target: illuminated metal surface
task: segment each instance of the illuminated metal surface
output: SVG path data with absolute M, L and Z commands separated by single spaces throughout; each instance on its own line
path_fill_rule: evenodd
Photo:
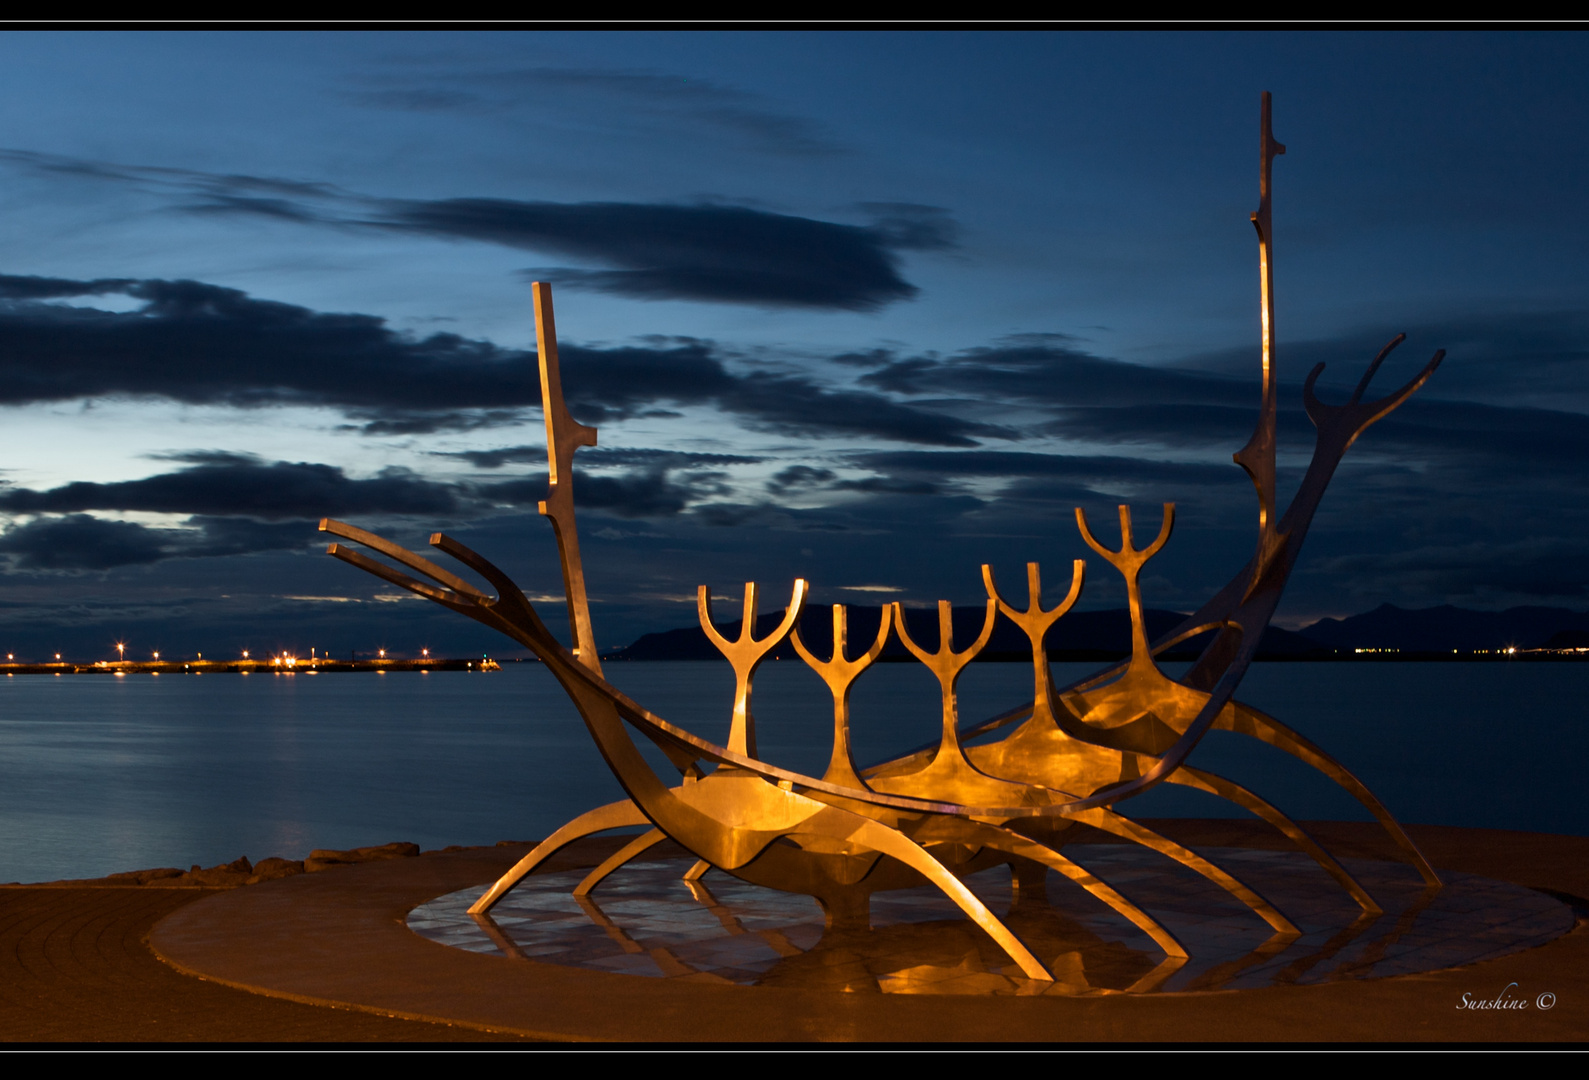
M 989 567 L 983 567 L 987 611 L 978 638 L 955 651 L 950 604 L 940 600 L 936 650 L 912 639 L 899 604 L 885 606 L 876 640 L 856 659 L 846 657 L 846 609 L 835 605 L 832 657 L 821 661 L 797 633 L 809 584 L 797 579 L 779 626 L 756 640 L 757 585 L 746 583 L 738 636 L 730 641 L 712 621 L 709 586 L 699 587 L 700 625 L 735 670 L 736 685 L 729 742 L 717 745 L 653 715 L 605 681 L 596 652 L 575 521 L 572 463 L 577 448 L 596 444 L 596 431 L 570 418 L 562 394 L 550 288 L 534 285 L 539 359 L 548 438 L 549 492 L 540 512 L 551 520 L 559 548 L 573 649 L 563 648 L 516 585 L 487 560 L 440 533 L 430 543 L 477 573 L 497 591 L 494 598 L 430 561 L 352 526 L 326 519 L 320 528 L 385 555 L 428 582 L 334 543 L 329 553 L 498 630 L 536 653 L 566 690 L 629 798 L 578 816 L 541 844 L 467 909 L 488 927 L 490 911 L 515 884 L 570 841 L 615 827 L 651 826 L 576 884 L 574 898 L 617 941 L 621 934 L 594 899 L 609 874 L 667 838 L 697 857 L 684 885 L 707 896 L 701 877 L 713 868 L 755 885 L 815 897 L 833 934 L 867 929 L 873 894 L 931 885 L 958 907 L 1035 985 L 1067 980 L 1062 963 L 1045 964 L 963 881 L 971 874 L 1006 865 L 1019 910 L 1045 907 L 1050 869 L 1138 928 L 1163 954 L 1163 960 L 1127 990 L 1149 990 L 1174 974 L 1190 955 L 1176 935 L 1118 890 L 1059 852 L 1080 825 L 1092 825 L 1193 871 L 1267 924 L 1270 937 L 1253 954 L 1263 959 L 1283 952 L 1304 932 L 1277 906 L 1226 868 L 1122 815 L 1119 805 L 1165 781 L 1220 796 L 1274 825 L 1341 886 L 1370 924 L 1384 908 L 1333 856 L 1275 807 L 1239 785 L 1185 763 L 1210 727 L 1247 734 L 1299 758 L 1341 785 L 1376 815 L 1432 890 L 1441 881 L 1384 807 L 1346 769 L 1300 735 L 1233 698 L 1271 618 L 1328 482 L 1349 446 L 1367 427 L 1400 405 L 1434 372 L 1443 351 L 1400 391 L 1363 404 L 1369 381 L 1400 335 L 1372 362 L 1346 406 L 1325 406 L 1313 393 L 1322 363 L 1308 376 L 1303 399 L 1319 433 L 1312 462 L 1288 509 L 1276 519 L 1271 177 L 1273 158 L 1285 149 L 1272 138 L 1269 94 L 1262 105 L 1260 208 L 1252 217 L 1259 235 L 1263 342 L 1262 397 L 1255 433 L 1235 458 L 1254 481 L 1259 503 L 1258 544 L 1252 560 L 1213 599 L 1158 643 L 1147 638 L 1140 588 L 1141 569 L 1170 540 L 1175 506 L 1165 503 L 1159 534 L 1145 549 L 1134 546 L 1131 509 L 1119 507 L 1121 547 L 1107 548 L 1076 510 L 1082 539 L 1126 579 L 1132 629 L 1131 658 L 1089 679 L 1054 688 L 1044 638 L 1081 595 L 1085 563 L 1074 562 L 1070 592 L 1056 607 L 1042 608 L 1039 565 L 1028 564 L 1028 607 L 1018 610 L 1000 595 Z M 877 765 L 857 769 L 850 750 L 849 692 L 854 682 L 878 656 L 892 633 L 939 680 L 942 728 L 938 741 Z M 829 767 L 819 779 L 759 760 L 751 702 L 755 668 L 786 638 L 829 687 L 834 699 L 834 741 Z M 960 675 L 986 644 L 1001 613 L 1023 629 L 1032 647 L 1033 703 L 980 724 L 961 725 L 954 688 Z M 1181 680 L 1168 677 L 1153 659 L 1167 648 L 1212 630 L 1212 641 Z M 680 772 L 678 783 L 658 776 L 637 749 L 634 733 L 656 744 Z M 695 970 L 652 949 L 651 959 L 676 974 Z
M 871 790 L 857 773 L 850 747 L 849 732 L 849 690 L 857 677 L 876 660 L 885 646 L 891 630 L 894 608 L 891 604 L 882 606 L 878 634 L 868 650 L 853 660 L 845 658 L 847 642 L 847 615 L 845 605 L 833 605 L 832 658 L 822 662 L 811 652 L 801 638 L 797 628 L 791 631 L 791 642 L 801 659 L 822 677 L 834 698 L 834 737 L 830 763 L 822 779 L 828 782 L 867 790 Z

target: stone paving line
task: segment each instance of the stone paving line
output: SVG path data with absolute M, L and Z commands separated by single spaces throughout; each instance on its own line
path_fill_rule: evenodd
M 1589 1038 L 1589 930 L 1582 918 L 1573 932 L 1543 947 L 1455 970 L 1369 982 L 1137 998 L 895 998 L 754 987 L 689 985 L 470 954 L 420 939 L 401 923 L 409 909 L 437 895 L 490 879 L 525 849 L 506 846 L 354 866 L 233 890 L 16 886 L 0 888 L 0 1038 L 8 1042 L 385 1042 L 536 1038 L 560 1040 L 730 1042 L 748 1041 L 1290 1042 L 1579 1042 Z M 1410 830 L 1436 866 L 1512 881 L 1568 898 L 1589 896 L 1589 838 L 1417 826 Z M 1160 821 L 1151 824 L 1188 845 L 1284 849 L 1284 841 L 1242 821 Z M 1389 859 L 1393 852 L 1370 824 L 1310 823 L 1310 831 L 1340 856 Z M 548 872 L 595 864 L 614 844 L 578 844 L 549 865 Z M 1529 1002 L 1526 1010 L 1459 1009 L 1465 994 L 1473 1002 L 1502 996 Z M 150 950 L 148 937 L 175 966 L 164 965 Z M 1535 1005 L 1540 994 L 1554 994 L 1553 1009 Z

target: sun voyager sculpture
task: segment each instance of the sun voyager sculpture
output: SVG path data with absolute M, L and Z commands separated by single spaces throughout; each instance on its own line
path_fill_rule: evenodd
M 574 840 L 621 827 L 650 827 L 589 873 L 574 891 L 582 897 L 619 867 L 668 838 L 698 858 L 687 880 L 715 869 L 756 885 L 817 898 L 830 928 L 866 928 L 872 894 L 932 884 L 983 929 L 1031 981 L 1050 982 L 1055 975 L 961 880 L 972 873 L 1007 864 L 1017 898 L 1042 897 L 1051 869 L 1140 928 L 1165 954 L 1144 990 L 1187 962 L 1187 949 L 1161 923 L 1061 851 L 1083 824 L 1160 853 L 1219 886 L 1271 927 L 1278 946 L 1300 935 L 1289 918 L 1230 872 L 1122 813 L 1129 800 L 1165 782 L 1221 797 L 1269 823 L 1324 869 L 1369 917 L 1381 914 L 1378 903 L 1341 863 L 1280 810 L 1238 784 L 1187 763 L 1210 729 L 1242 733 L 1296 757 L 1345 789 L 1372 813 L 1431 890 L 1441 881 L 1398 823 L 1366 787 L 1321 747 L 1234 696 L 1274 612 L 1326 487 L 1348 448 L 1367 428 L 1405 402 L 1439 367 L 1443 349 L 1407 384 L 1381 399 L 1363 400 L 1375 371 L 1405 335 L 1397 335 L 1372 361 L 1346 404 L 1326 405 L 1313 391 L 1323 363 L 1308 375 L 1302 394 L 1318 438 L 1300 489 L 1282 514 L 1276 504 L 1276 430 L 1270 189 L 1273 158 L 1286 150 L 1272 136 L 1268 93 L 1262 99 L 1260 205 L 1252 217 L 1259 239 L 1262 312 L 1262 388 L 1256 430 L 1234 459 L 1252 478 L 1259 502 L 1257 550 L 1231 582 L 1165 637 L 1148 641 L 1139 584 L 1142 567 L 1169 541 L 1175 507 L 1166 503 L 1156 539 L 1138 548 L 1129 507 L 1119 507 L 1119 548 L 1100 540 L 1079 508 L 1075 516 L 1084 541 L 1126 579 L 1132 629 L 1131 658 L 1072 685 L 1057 687 L 1051 678 L 1044 638 L 1082 592 L 1085 562 L 1076 560 L 1065 600 L 1044 609 L 1038 564 L 1029 564 L 1025 607 L 1013 604 L 983 565 L 987 612 L 977 640 L 954 647 L 950 604 L 939 601 L 939 645 L 932 651 L 910 637 L 899 604 L 885 606 L 876 638 L 851 657 L 844 606 L 834 605 L 832 656 L 815 654 L 797 631 L 809 584 L 795 580 L 784 617 L 772 634 L 756 639 L 757 586 L 746 584 L 739 634 L 731 641 L 713 623 L 708 586 L 699 587 L 700 625 L 733 667 L 736 683 L 729 742 L 720 746 L 656 715 L 605 681 L 593 634 L 576 528 L 571 466 L 577 448 L 596 445 L 596 430 L 572 419 L 563 400 L 550 288 L 533 286 L 549 470 L 548 496 L 538 507 L 556 533 L 574 648 L 563 647 L 516 584 L 482 556 L 439 533 L 429 543 L 485 579 L 495 596 L 435 563 L 364 530 L 328 519 L 319 528 L 386 556 L 426 581 L 334 542 L 328 553 L 505 634 L 536 654 L 563 686 L 629 798 L 581 813 L 534 848 L 468 909 L 482 916 L 531 871 Z M 942 735 L 937 745 L 869 768 L 856 767 L 849 741 L 849 694 L 856 679 L 878 658 L 891 633 L 938 678 L 942 696 Z M 750 701 L 756 667 L 785 638 L 832 691 L 834 715 L 832 760 L 822 777 L 802 775 L 759 758 Z M 1032 652 L 1033 692 L 1031 703 L 983 722 L 962 724 L 956 705 L 956 680 L 987 642 L 1001 613 L 1026 632 Z M 1154 657 L 1179 644 L 1212 632 L 1210 644 L 1178 680 L 1163 673 Z M 678 773 L 660 777 L 642 755 L 635 737 L 655 743 Z

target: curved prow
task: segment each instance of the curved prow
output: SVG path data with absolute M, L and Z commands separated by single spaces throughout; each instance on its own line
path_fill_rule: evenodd
M 547 434 L 548 466 L 548 495 L 538 506 L 539 512 L 551 522 L 558 546 L 569 621 L 574 640 L 573 654 L 585 666 L 598 674 L 602 673 L 594 638 L 579 546 L 572 488 L 572 461 L 577 448 L 597 445 L 597 429 L 576 422 L 567 411 L 561 386 L 560 367 L 550 284 L 537 282 L 532 283 L 543 410 Z

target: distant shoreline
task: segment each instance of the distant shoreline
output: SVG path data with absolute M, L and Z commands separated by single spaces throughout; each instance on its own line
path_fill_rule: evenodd
M 501 668 L 495 659 L 372 659 L 352 661 L 292 658 L 286 659 L 213 661 L 209 660 L 177 661 L 106 661 L 86 663 L 56 662 L 39 664 L 11 663 L 0 664 L 0 672 L 8 676 L 31 675 L 96 674 L 101 675 L 238 673 L 306 674 L 360 672 L 419 671 L 493 671 Z
M 121 662 L 0 663 L 0 672 L 7 676 L 23 675 L 240 674 L 376 673 L 410 671 L 461 671 L 486 672 L 500 670 L 502 663 L 540 663 L 534 657 L 505 659 L 376 659 L 349 661 L 328 659 L 296 660 L 291 664 L 269 660 Z M 1461 652 L 1373 650 L 1348 652 L 1258 655 L 1257 663 L 1492 663 L 1589 662 L 1589 650 L 1520 649 L 1510 653 L 1500 650 Z M 1107 650 L 1049 650 L 1051 663 L 1115 663 L 1129 659 L 1130 653 Z M 618 654 L 601 657 L 604 663 L 717 663 L 715 659 L 690 656 L 631 658 Z M 979 654 L 974 663 L 1031 663 L 1030 653 L 998 652 Z M 1157 662 L 1193 662 L 1197 655 L 1172 653 L 1156 656 Z M 914 657 L 879 656 L 877 663 L 911 663 Z M 787 662 L 793 658 L 774 657 L 769 660 Z

